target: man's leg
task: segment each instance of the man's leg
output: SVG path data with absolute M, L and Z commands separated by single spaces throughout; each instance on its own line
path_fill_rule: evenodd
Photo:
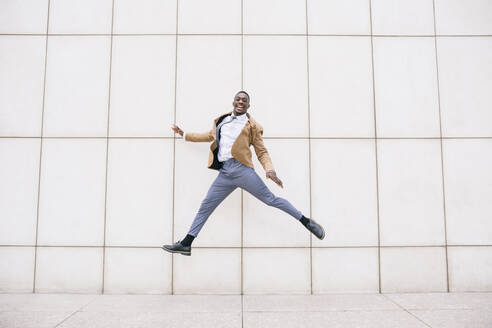
M 192 223 L 188 233 L 194 237 L 196 237 L 205 223 L 208 218 L 218 205 L 231 193 L 238 187 L 232 184 L 229 178 L 221 172 L 220 172 L 210 187 L 208 191 L 206 196 L 202 202 L 198 211 Z
M 236 185 L 247 191 L 254 196 L 266 204 L 270 206 L 275 207 L 289 214 L 298 220 L 301 220 L 303 214 L 293 206 L 290 202 L 283 198 L 275 196 L 269 189 L 255 171 L 251 168 L 242 167 L 245 172 L 241 177 L 237 179 Z

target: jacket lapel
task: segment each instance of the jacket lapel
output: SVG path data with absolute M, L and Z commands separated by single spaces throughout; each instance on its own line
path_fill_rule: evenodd
M 215 139 L 210 146 L 210 148 L 213 152 L 218 146 L 218 144 L 220 136 L 218 136 L 220 129 L 219 125 L 220 125 L 224 118 L 232 114 L 232 111 L 227 113 L 223 114 L 214 120 L 215 122 L 215 129 L 214 133 L 216 137 Z M 255 124 L 255 120 L 251 117 L 249 113 L 246 113 L 247 116 L 249 120 L 247 121 L 242 130 L 238 136 L 238 138 L 240 137 L 245 129 L 248 129 Z M 249 133 L 251 139 L 251 133 Z
M 213 131 L 216 137 L 215 139 L 210 146 L 210 149 L 213 151 L 218 145 L 218 138 L 217 133 L 218 135 L 218 130 L 217 128 L 219 124 L 223 121 L 223 119 L 233 113 L 232 112 L 232 111 L 224 114 L 223 114 L 214 120 L 215 123 L 214 128 L 215 131 Z

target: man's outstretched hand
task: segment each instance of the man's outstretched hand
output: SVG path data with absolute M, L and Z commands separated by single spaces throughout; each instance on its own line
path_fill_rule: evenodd
M 276 176 L 276 172 L 271 170 L 270 170 L 266 172 L 266 177 L 271 179 L 278 185 L 282 188 L 283 188 L 283 184 L 281 180 Z
M 184 131 L 180 129 L 177 125 L 173 124 L 173 126 L 171 128 L 174 132 L 180 134 L 182 137 L 184 133 Z

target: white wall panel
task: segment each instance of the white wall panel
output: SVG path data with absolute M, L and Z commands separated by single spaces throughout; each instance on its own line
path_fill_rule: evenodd
M 49 293 L 178 294 L 298 294 L 477 291 L 492 291 L 490 248 L 492 244 L 492 150 L 492 56 L 492 5 L 489 0 L 207 0 L 39 0 L 2 0 L 0 8 L 0 260 L 0 291 Z M 296 219 L 237 188 L 212 213 L 192 244 L 192 257 L 167 253 L 159 247 L 184 239 L 218 171 L 207 169 L 211 142 L 191 143 L 171 131 L 174 123 L 186 132 L 208 132 L 217 116 L 232 111 L 233 96 L 243 88 L 251 95 L 250 115 L 262 125 L 264 141 L 284 189 L 268 179 L 251 146 L 254 169 L 270 190 L 325 227 L 326 237 L 320 241 Z

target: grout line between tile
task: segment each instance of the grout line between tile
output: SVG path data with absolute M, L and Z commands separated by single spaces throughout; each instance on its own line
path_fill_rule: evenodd
M 343 136 L 335 137 L 313 137 L 277 136 L 264 136 L 263 139 L 268 139 L 301 140 L 305 139 L 324 140 L 440 140 L 442 137 L 369 137 L 341 137 Z M 130 139 L 171 139 L 182 139 L 182 137 L 156 136 L 108 136 L 110 137 L 99 136 L 43 136 L 42 139 Z M 455 140 L 464 139 L 468 139 L 472 140 L 477 139 L 492 139 L 492 136 L 457 136 L 449 137 L 443 136 L 442 139 Z M 41 139 L 41 136 L 0 136 L 0 139 L 13 139 L 17 138 L 32 139 Z
M 423 248 L 444 247 L 447 245 L 441 245 L 367 245 L 350 245 L 328 246 L 313 246 L 311 247 L 320 249 L 327 248 L 331 249 L 350 248 L 375 248 L 379 247 L 384 248 Z M 37 247 L 59 247 L 66 248 L 64 247 L 83 248 L 100 248 L 104 247 L 109 248 L 159 248 L 162 246 L 128 245 L 105 245 L 107 246 L 99 245 L 42 245 L 38 244 Z M 311 246 L 275 246 L 262 245 L 258 246 L 243 246 L 243 248 L 255 249 L 274 248 L 272 249 L 293 248 L 297 249 L 300 248 L 308 248 Z M 460 244 L 458 245 L 448 244 L 447 247 L 492 247 L 492 244 Z M 229 249 L 239 248 L 242 246 L 193 246 L 193 248 L 214 249 L 218 249 L 222 248 Z M 0 247 L 36 247 L 36 245 L 16 244 L 2 244 Z
M 113 41 L 114 10 L 114 0 L 112 0 L 112 6 L 111 29 L 110 43 L 109 66 L 108 98 L 107 115 L 106 140 L 105 177 L 104 206 L 104 214 L 103 241 L 102 258 L 103 256 L 102 265 L 102 279 L 101 294 L 104 294 L 105 288 L 105 278 L 106 256 L 106 241 L 107 219 L 107 202 L 108 180 L 109 153 L 109 145 L 110 123 L 111 94 L 112 76 L 112 63 Z
M 45 52 L 44 65 L 43 88 L 43 95 L 41 113 L 41 120 L 40 143 L 40 147 L 38 169 L 37 203 L 36 214 L 35 242 L 33 282 L 32 293 L 35 293 L 36 289 L 37 267 L 37 260 L 38 240 L 39 220 L 40 198 L 42 164 L 43 144 L 44 122 L 45 101 L 46 89 L 47 64 L 48 50 L 48 36 L 50 16 L 50 4 L 51 0 L 48 0 L 47 21 L 45 39 Z
M 431 38 L 435 36 L 438 37 L 461 37 L 465 38 L 478 37 L 492 37 L 492 34 L 412 34 L 346 34 L 314 33 L 310 34 L 302 33 L 244 33 L 244 35 L 251 36 L 315 36 L 338 37 L 371 37 L 371 36 L 380 38 L 387 37 L 398 37 L 402 38 L 411 37 L 427 37 Z M 242 33 L 114 33 L 113 36 L 171 36 L 175 35 L 184 36 L 238 36 Z M 47 33 L 48 36 L 109 36 L 112 34 L 104 33 Z M 45 33 L 0 33 L 0 36 L 45 36 Z
M 443 211 L 444 238 L 445 246 L 445 254 L 446 276 L 446 284 L 447 292 L 450 292 L 449 265 L 448 261 L 447 230 L 446 207 L 445 187 L 444 168 L 442 128 L 441 111 L 440 90 L 439 72 L 438 53 L 437 41 L 436 32 L 436 19 L 435 0 L 432 1 L 433 7 L 433 15 L 434 39 L 435 53 L 436 75 L 437 90 L 438 110 L 439 117 L 440 139 L 440 150 L 441 168 L 441 172 Z
M 241 233 L 240 241 L 241 245 L 240 254 L 240 282 L 241 304 L 241 323 L 242 327 L 244 326 L 243 315 L 243 306 L 244 284 L 244 259 L 243 261 L 244 253 L 244 247 L 243 249 L 244 243 L 244 193 L 242 188 L 240 188 L 241 198 L 241 221 L 240 225 Z M 244 22 L 243 17 L 244 13 L 243 6 L 243 0 L 241 0 L 241 55 L 240 62 L 241 86 L 241 90 L 244 90 L 244 35 L 243 37 L 244 29 Z
M 241 190 L 241 232 L 240 265 L 240 282 L 241 304 L 241 327 L 244 328 L 244 195 L 242 187 Z M 243 4 L 243 0 L 241 0 L 241 90 L 244 90 L 244 28 L 244 18 L 243 20 L 244 13 Z
M 38 245 L 37 248 L 104 248 L 108 249 L 112 248 L 117 249 L 152 249 L 161 248 L 161 246 L 147 246 L 131 245 L 127 246 L 123 245 L 106 246 L 100 245 Z M 193 249 L 270 249 L 309 249 L 311 246 L 268 246 L 263 246 L 194 246 Z M 311 247 L 314 249 L 357 249 L 378 248 L 378 245 L 370 245 L 366 246 L 313 246 Z M 410 246 L 406 245 L 396 245 L 386 246 L 380 245 L 381 249 L 388 248 L 386 249 L 397 248 L 444 248 L 446 245 L 414 245 Z M 492 245 L 448 245 L 448 247 L 459 247 L 463 248 L 476 247 L 492 247 Z M 33 245 L 0 245 L 0 248 L 5 247 L 14 247 L 18 248 L 25 247 L 36 247 Z
M 374 132 L 375 160 L 375 171 L 376 193 L 377 224 L 378 242 L 378 285 L 379 293 L 383 292 L 382 291 L 381 266 L 381 244 L 380 221 L 379 194 L 379 172 L 378 159 L 377 124 L 376 103 L 376 99 L 375 90 L 376 86 L 375 79 L 374 51 L 373 25 L 372 16 L 372 0 L 369 0 L 369 7 L 370 29 L 371 37 L 370 41 L 371 47 L 371 60 L 372 82 L 373 104 L 374 126 L 373 124 Z
M 308 126 L 308 172 L 309 176 L 308 180 L 309 186 L 309 214 L 311 218 L 313 216 L 312 205 L 312 176 L 311 172 L 312 168 L 311 141 L 311 135 L 310 106 L 310 81 L 309 50 L 309 35 L 308 12 L 308 1 L 306 0 L 305 3 L 305 17 L 306 39 L 306 60 L 307 82 L 307 104 Z M 313 295 L 313 258 L 312 254 L 313 250 L 313 240 L 311 232 L 309 235 L 310 239 L 310 248 L 309 246 L 310 254 L 310 294 Z
M 174 67 L 175 65 L 174 78 L 174 119 L 174 124 L 176 124 L 176 118 L 177 96 L 177 82 L 178 60 L 178 30 L 179 8 L 179 0 L 176 0 L 176 13 L 175 32 L 176 30 L 175 39 L 175 60 Z M 175 191 L 176 169 L 176 133 L 173 133 L 173 175 L 172 198 L 172 230 L 171 241 L 174 245 L 175 235 Z M 175 295 L 174 284 L 174 258 L 173 254 L 170 254 L 171 266 L 171 295 Z

